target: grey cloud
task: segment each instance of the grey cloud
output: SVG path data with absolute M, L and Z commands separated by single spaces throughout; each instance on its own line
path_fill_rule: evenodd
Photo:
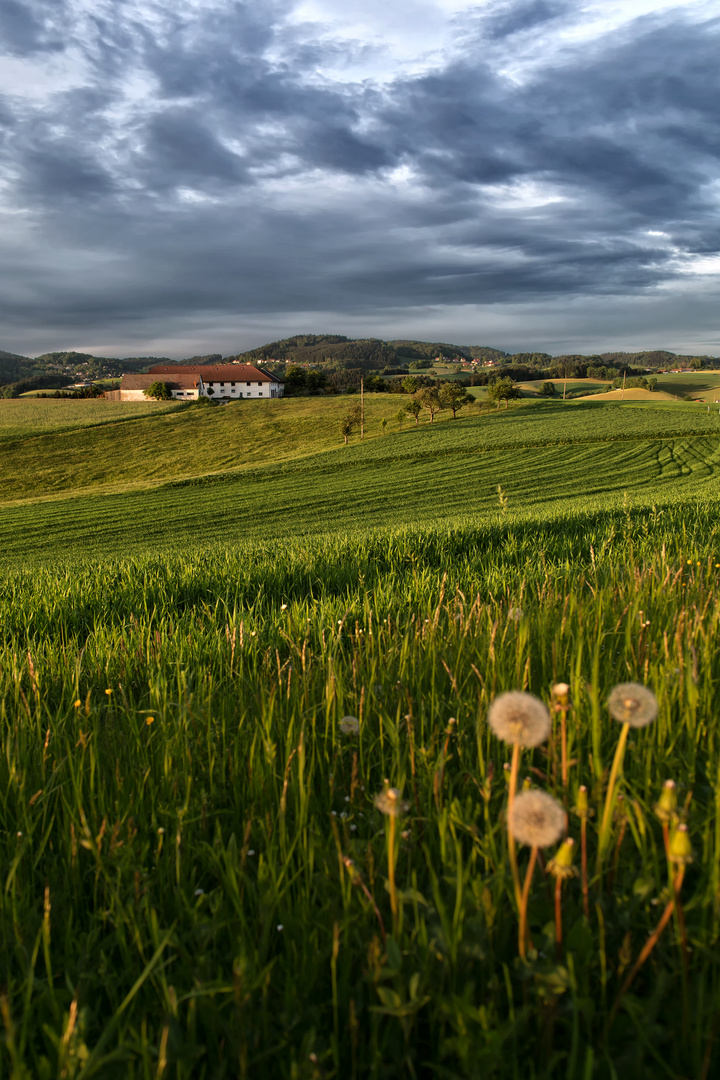
M 505 3 L 498 5 L 488 14 L 481 17 L 481 24 L 485 35 L 492 39 L 508 38 L 522 32 L 532 30 L 558 19 L 573 9 L 573 5 L 566 0 L 525 0 L 520 3 Z
M 0 0 L 0 50 L 15 55 L 25 56 L 37 52 L 58 51 L 63 48 L 62 26 L 64 11 L 63 0 L 52 3 L 47 0 Z
M 563 296 L 641 295 L 672 282 L 678 271 L 674 249 L 713 253 L 720 244 L 716 197 L 708 183 L 718 170 L 718 22 L 694 23 L 677 15 L 641 21 L 582 50 L 566 50 L 554 67 L 539 67 L 524 84 L 502 77 L 493 44 L 521 31 L 543 33 L 566 9 L 550 2 L 496 7 L 490 20 L 468 20 L 465 54 L 424 76 L 398 78 L 381 88 L 370 83 L 341 85 L 320 78 L 324 43 L 293 42 L 284 5 L 214 7 L 192 21 L 165 6 L 160 22 L 142 22 L 135 7 L 119 4 L 115 21 L 96 17 L 85 25 L 83 44 L 94 66 L 93 84 L 10 118 L 3 154 L 15 204 L 44 238 L 35 250 L 32 231 L 8 241 L 0 265 L 7 318 L 101 327 L 206 312 L 236 318 L 262 312 L 333 310 L 357 317 L 377 309 L 528 302 Z M 151 88 L 140 104 L 123 94 L 129 78 L 144 79 Z M 23 249 L 21 281 L 13 253 Z M 396 167 L 406 166 L 410 180 L 397 179 Z

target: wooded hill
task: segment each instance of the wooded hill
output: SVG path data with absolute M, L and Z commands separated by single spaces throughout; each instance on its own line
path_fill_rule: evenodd
M 270 342 L 257 348 L 226 357 L 219 353 L 195 355 L 177 363 L 202 365 L 234 360 L 258 364 L 273 361 L 280 363 L 321 365 L 330 368 L 375 371 L 396 367 L 429 366 L 438 357 L 448 360 L 465 359 L 495 360 L 523 371 L 523 377 L 535 377 L 524 372 L 555 370 L 581 375 L 588 366 L 632 367 L 641 370 L 671 367 L 716 367 L 720 361 L 712 356 L 690 357 L 663 350 L 652 350 L 637 352 L 606 352 L 601 354 L 552 356 L 544 352 L 526 352 L 511 354 L 488 346 L 430 342 L 411 339 L 353 339 L 343 335 L 304 334 Z M 33 358 L 0 350 L 0 385 L 22 384 L 20 391 L 51 385 L 61 386 L 83 379 L 118 377 L 126 372 L 143 371 L 158 363 L 168 364 L 176 362 L 166 357 L 100 357 L 77 351 L 57 351 L 45 353 Z
M 448 359 L 463 357 L 469 360 L 473 358 L 502 359 L 507 355 L 502 351 L 485 346 L 465 346 L 441 342 L 430 342 L 407 339 L 384 340 L 372 338 L 366 339 L 352 339 L 342 335 L 299 335 L 273 342 L 239 354 L 236 359 L 252 363 L 262 363 L 272 360 L 303 364 L 330 364 L 343 367 L 378 369 L 389 366 L 406 365 L 414 360 L 432 360 L 439 356 Z

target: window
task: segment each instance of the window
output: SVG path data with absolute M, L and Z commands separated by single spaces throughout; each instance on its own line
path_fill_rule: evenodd
M 247 382 L 246 384 L 249 388 L 252 385 L 251 382 Z

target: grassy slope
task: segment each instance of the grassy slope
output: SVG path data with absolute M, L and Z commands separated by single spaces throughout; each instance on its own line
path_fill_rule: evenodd
M 673 394 L 658 390 L 652 391 L 640 388 L 626 388 L 623 392 L 623 388 L 615 388 L 601 394 L 592 395 L 592 400 L 597 401 L 644 401 L 649 403 L 663 401 L 673 401 Z
M 129 480 L 131 467 L 159 480 L 190 469 L 226 472 L 138 491 L 94 495 L 82 494 L 0 510 L 0 543 L 6 559 L 49 557 L 59 549 L 78 555 L 90 543 L 97 552 L 139 551 L 147 546 L 170 547 L 254 539 L 268 541 L 280 536 L 454 519 L 482 519 L 499 511 L 497 487 L 501 484 L 513 511 L 541 515 L 618 505 L 626 491 L 636 504 L 718 494 L 720 418 L 684 404 L 660 406 L 546 403 L 416 428 L 308 456 L 301 423 L 321 424 L 327 440 L 337 438 L 327 429 L 327 410 L 311 408 L 310 403 L 286 403 L 295 439 L 265 404 L 253 415 L 247 408 L 193 412 L 84 433 L 92 437 L 81 458 L 69 436 L 57 436 L 59 482 L 94 476 Z M 255 435 L 267 439 L 262 455 L 248 434 L 248 416 L 256 420 Z M 285 459 L 258 466 L 274 444 Z M 93 453 L 100 457 L 93 473 Z M 62 452 L 71 459 L 62 466 Z
M 140 402 L 118 403 L 97 399 L 39 399 L 27 396 L 16 399 L 0 399 L 0 440 L 24 438 L 37 435 L 144 417 L 150 417 L 183 407 L 160 402 Z
M 348 398 L 317 398 L 245 403 L 212 410 L 191 409 L 114 425 L 4 441 L 0 480 L 5 502 L 101 487 L 107 491 L 233 470 L 248 470 L 337 449 L 332 468 L 359 454 L 360 460 L 407 461 L 444 454 L 463 454 L 483 449 L 632 438 L 720 433 L 720 417 L 686 404 L 620 410 L 592 402 L 563 408 L 556 402 L 539 402 L 516 409 L 493 411 L 480 416 L 464 412 L 454 423 L 446 411 L 431 426 L 424 413 L 419 426 L 407 420 L 402 431 L 391 418 L 402 402 L 396 395 L 372 395 L 366 404 L 366 444 L 353 451 L 340 446 L 339 424 L 348 407 Z M 388 434 L 380 436 L 382 418 L 389 419 Z
M 657 388 L 673 395 L 680 394 L 690 395 L 712 403 L 720 397 L 720 371 L 705 371 L 696 373 L 673 373 L 657 376 Z

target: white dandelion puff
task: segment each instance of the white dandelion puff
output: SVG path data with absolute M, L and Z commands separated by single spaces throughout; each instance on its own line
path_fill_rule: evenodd
M 339 721 L 338 726 L 341 732 L 345 735 L 354 735 L 359 733 L 360 726 L 359 721 L 356 717 L 349 715 L 345 716 Z
M 514 837 L 520 843 L 532 847 L 547 847 L 556 843 L 565 831 L 565 812 L 563 806 L 552 796 L 540 790 L 522 791 L 517 795 L 510 810 L 509 819 Z
M 488 713 L 488 723 L 496 736 L 507 743 L 520 745 L 527 748 L 536 747 L 546 740 L 550 732 L 551 724 L 549 711 L 539 699 L 529 693 L 517 691 L 511 691 L 499 695 L 491 704 Z
M 623 683 L 614 687 L 608 701 L 608 709 L 612 717 L 620 723 L 627 723 L 630 727 L 639 728 L 646 726 L 656 719 L 658 712 L 658 703 L 654 693 L 649 688 L 637 683 Z

